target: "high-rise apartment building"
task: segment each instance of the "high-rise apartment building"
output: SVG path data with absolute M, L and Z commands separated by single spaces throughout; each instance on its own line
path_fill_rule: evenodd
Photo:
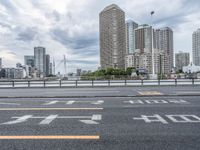
M 173 40 L 173 32 L 171 28 L 167 27 L 159 29 L 156 29 L 154 32 L 154 41 L 155 39 L 154 45 L 155 49 L 158 49 L 162 51 L 167 55 L 169 55 L 170 71 L 174 66 L 174 57 Z
M 29 67 L 34 67 L 34 56 L 26 56 L 28 55 L 24 56 L 24 65 L 31 66 Z
M 34 47 L 34 60 L 35 60 L 34 64 L 35 68 L 39 71 L 39 77 L 44 77 L 46 74 L 46 51 L 44 47 Z
M 50 75 L 53 75 L 53 63 L 50 62 Z
M 46 76 L 49 76 L 50 74 L 50 55 L 47 54 L 46 57 Z
M 141 54 L 146 53 L 152 53 L 152 27 L 146 24 L 142 25 L 139 26 L 139 27 L 135 29 L 135 49 L 139 49 Z
M 0 70 L 2 67 L 2 58 L 0 58 Z
M 170 71 L 170 66 L 169 55 L 167 54 L 163 51 L 158 49 L 154 49 L 154 64 L 155 74 L 169 74 L 171 70 Z
M 105 8 L 103 10 L 99 15 L 100 31 L 100 58 L 101 68 L 104 69 L 112 67 L 113 68 L 125 68 L 125 53 L 126 49 L 125 34 L 125 14 L 123 10 L 113 3 L 112 5 L 108 6 Z
M 193 63 L 198 66 L 200 66 L 200 27 L 198 30 L 193 32 L 192 37 L 192 45 L 193 59 Z
M 179 52 L 180 53 L 176 53 L 175 56 L 175 62 L 176 70 L 178 71 L 183 69 L 183 66 L 188 66 L 190 62 L 190 57 L 189 53 Z
M 125 63 L 125 67 L 126 69 L 130 67 L 139 68 L 139 64 L 140 54 L 138 53 L 133 53 L 135 54 L 130 54 L 126 55 L 125 60 L 126 60 Z
M 126 29 L 125 27 L 126 31 L 126 54 L 133 54 L 135 51 L 135 30 L 138 26 L 138 24 L 131 20 L 127 20 L 129 21 L 126 21 Z

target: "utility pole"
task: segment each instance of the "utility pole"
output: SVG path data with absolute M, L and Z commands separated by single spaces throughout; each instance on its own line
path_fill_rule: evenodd
M 64 63 L 64 77 L 67 77 L 67 73 L 66 66 L 67 63 L 65 55 L 64 56 L 64 61 L 63 59 Z
M 55 62 L 53 58 L 53 75 L 56 75 L 55 70 Z
M 155 60 L 154 56 L 155 58 L 154 44 L 154 37 L 153 22 L 153 14 L 156 12 L 153 11 L 149 14 L 151 14 L 151 21 L 152 31 L 151 29 L 152 35 L 151 33 L 152 37 L 152 46 L 151 44 L 152 50 L 152 73 L 150 78 L 153 79 L 157 79 L 157 74 L 155 74 Z

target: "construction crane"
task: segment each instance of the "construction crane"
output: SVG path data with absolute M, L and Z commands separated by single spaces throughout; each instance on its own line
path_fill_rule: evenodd
M 57 69 L 63 62 L 64 66 L 64 77 L 67 77 L 67 61 L 65 55 L 63 55 L 63 58 L 56 66 L 55 68 L 55 61 L 54 64 L 54 72 L 56 67 Z

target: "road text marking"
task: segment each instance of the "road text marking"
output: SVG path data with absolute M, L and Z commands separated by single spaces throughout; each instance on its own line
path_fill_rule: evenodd
M 188 115 L 167 115 L 161 116 L 157 114 L 155 114 L 151 116 L 143 115 L 142 114 L 140 118 L 136 117 L 133 118 L 133 120 L 143 120 L 147 123 L 158 122 L 165 124 L 167 124 L 170 122 L 168 121 L 167 120 L 167 119 L 169 120 L 174 123 L 200 123 L 200 117 L 199 117 L 195 115 L 190 114 Z M 165 117 L 167 118 L 166 120 Z
M 43 125 L 47 125 L 49 124 L 56 119 L 77 119 L 81 122 L 87 124 L 100 124 L 96 121 L 98 121 L 102 120 L 102 115 L 96 114 L 95 114 L 91 116 L 61 116 L 57 115 L 41 116 L 26 115 L 19 117 L 11 117 L 15 119 L 15 120 L 10 121 L 0 124 L 3 125 L 10 125 L 17 124 L 21 123 L 26 122 L 31 119 L 44 119 L 38 124 Z

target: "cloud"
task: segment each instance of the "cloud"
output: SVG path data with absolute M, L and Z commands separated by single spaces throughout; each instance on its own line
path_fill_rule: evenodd
M 2 66 L 6 68 L 7 67 L 13 67 L 13 63 L 20 62 L 20 60 L 16 54 L 16 53 L 13 52 L 8 50 L 1 50 L 0 53 L 0 55 L 3 60 L 2 64 L 4 65 Z
M 35 27 L 29 27 L 25 29 L 21 29 L 23 30 L 18 33 L 18 37 L 15 39 L 20 40 L 21 40 L 25 42 L 27 41 L 30 42 L 28 41 L 33 41 L 37 34 L 37 28 Z
M 66 55 L 68 62 L 68 71 L 74 71 L 81 66 L 85 69 L 96 69 L 99 65 L 99 13 L 108 5 L 115 3 L 125 11 L 127 19 L 132 19 L 140 24 L 146 23 L 151 25 L 150 11 L 154 10 L 155 14 L 153 20 L 153 24 L 156 28 L 168 26 L 174 30 L 174 46 L 175 52 L 181 50 L 191 52 L 192 45 L 191 40 L 191 36 L 193 31 L 200 27 L 200 1 L 196 0 L 168 0 L 170 1 L 162 0 L 142 0 L 138 1 L 128 0 L 121 1 L 117 0 L 110 0 L 106 1 L 98 0 L 83 0 L 79 1 L 69 0 L 22 0 L 18 1 L 6 0 L 0 0 L 0 57 L 4 56 L 4 59 L 10 61 L 4 61 L 5 66 L 14 66 L 19 61 L 23 64 L 23 55 L 33 55 L 33 48 L 36 46 L 42 46 L 46 47 L 46 50 L 56 62 L 58 64 L 63 59 L 63 55 Z M 62 67 L 60 67 L 59 71 L 63 71 Z
M 53 39 L 61 43 L 67 47 L 74 49 L 81 49 L 96 45 L 97 45 L 98 41 L 98 37 L 93 35 L 89 35 L 73 36 L 70 35 L 70 31 L 66 29 L 66 30 L 55 29 L 51 31 L 50 30 L 50 35 L 51 35 Z

